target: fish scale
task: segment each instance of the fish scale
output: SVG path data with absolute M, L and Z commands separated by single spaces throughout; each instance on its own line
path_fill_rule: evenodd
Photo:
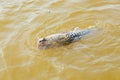
M 67 42 L 71 42 L 75 40 L 75 38 L 80 38 L 81 36 L 81 32 L 69 32 L 66 34 L 67 40 Z
M 93 30 L 93 28 L 89 28 L 91 29 L 88 29 L 80 31 L 81 30 L 77 31 L 73 31 L 66 33 L 67 42 L 72 42 L 78 40 L 83 37 L 83 36 L 88 34 L 89 33 Z

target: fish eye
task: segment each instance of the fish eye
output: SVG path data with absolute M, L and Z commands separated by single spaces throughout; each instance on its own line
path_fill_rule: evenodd
M 38 42 L 43 42 L 41 40 Z
M 46 39 L 44 37 L 42 41 L 46 41 Z

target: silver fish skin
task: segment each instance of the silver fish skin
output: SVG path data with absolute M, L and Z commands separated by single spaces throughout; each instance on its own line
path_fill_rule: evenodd
M 69 44 L 75 41 L 78 41 L 79 40 L 84 36 L 88 34 L 97 28 L 94 27 L 90 28 L 83 30 L 82 30 L 77 27 L 72 31 L 70 31 L 66 33 L 60 34 L 53 34 L 49 36 L 42 38 L 38 40 L 38 48 L 40 49 L 44 48 L 48 48 L 58 46 Z

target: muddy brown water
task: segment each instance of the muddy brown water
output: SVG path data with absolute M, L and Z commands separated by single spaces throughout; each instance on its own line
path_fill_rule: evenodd
M 0 80 L 120 80 L 120 0 L 0 0 Z M 66 46 L 58 47 L 45 50 L 39 50 L 37 47 L 37 40 L 40 38 L 51 34 L 65 32 L 72 30 L 78 25 L 81 29 L 85 29 L 91 26 L 95 26 L 93 25 L 97 25 L 99 29 L 98 31 L 83 38 L 81 40 Z

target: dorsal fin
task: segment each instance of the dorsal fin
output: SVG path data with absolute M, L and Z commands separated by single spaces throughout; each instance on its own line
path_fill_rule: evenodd
M 98 27 L 96 25 L 94 26 L 90 26 L 88 27 L 89 29 Z
M 74 30 L 75 31 L 79 31 L 82 30 L 78 27 L 75 27 Z

